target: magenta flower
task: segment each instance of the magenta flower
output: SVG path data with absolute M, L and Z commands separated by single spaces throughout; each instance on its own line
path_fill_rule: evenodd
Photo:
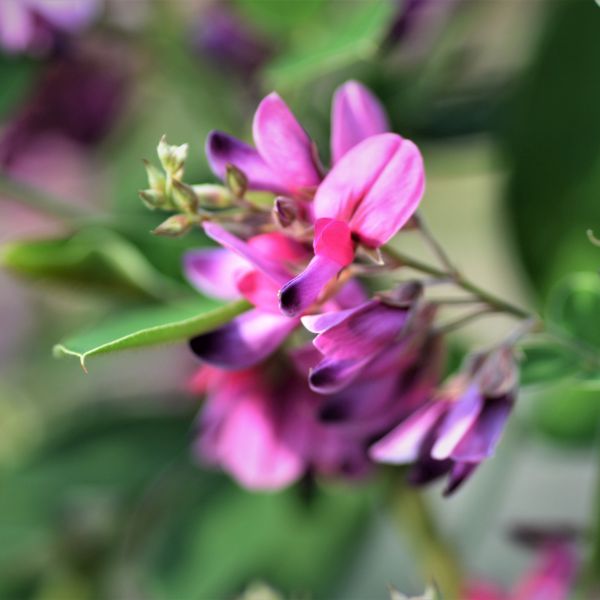
M 3 0 L 0 4 L 0 46 L 10 52 L 34 51 L 45 50 L 52 45 L 54 33 L 74 33 L 86 27 L 96 15 L 100 8 L 100 0 Z
M 421 407 L 385 437 L 371 448 L 371 456 L 376 461 L 395 464 L 414 463 L 409 479 L 415 484 L 423 484 L 449 473 L 449 481 L 445 493 L 450 494 L 460 486 L 483 460 L 492 456 L 499 440 L 515 400 L 517 387 L 516 366 L 510 349 L 502 348 L 477 359 L 467 372 L 452 379 L 439 395 Z
M 184 258 L 184 270 L 189 281 L 204 294 L 226 300 L 246 298 L 257 307 L 247 312 L 220 328 L 191 339 L 191 348 L 203 361 L 220 367 L 238 369 L 249 367 L 261 361 L 274 352 L 294 328 L 298 326 L 298 320 L 282 316 L 278 310 L 276 299 L 276 290 L 289 275 L 285 265 L 305 259 L 306 251 L 301 244 L 279 233 L 261 234 L 244 242 L 215 224 L 206 224 L 205 229 L 208 235 L 226 247 L 221 249 L 205 249 L 189 252 Z
M 464 600 L 568 600 L 571 596 L 579 566 L 580 560 L 574 544 L 565 540 L 548 542 L 542 549 L 536 565 L 524 575 L 511 592 L 506 592 L 498 586 L 482 581 L 475 581 L 468 584 Z
M 406 359 L 410 358 L 411 347 L 421 340 L 433 318 L 434 312 L 430 306 L 421 306 L 415 301 L 422 290 L 420 286 L 409 284 L 401 289 L 406 296 L 405 302 L 398 304 L 388 304 L 381 298 L 375 298 L 350 309 L 302 317 L 301 321 L 308 330 L 316 334 L 313 344 L 322 356 L 318 364 L 310 370 L 309 381 L 311 389 L 320 393 L 330 393 L 338 391 L 351 383 L 362 371 L 368 365 L 385 351 L 400 345 L 405 351 Z M 402 352 L 396 351 L 397 362 L 396 367 L 400 369 L 403 365 Z
M 262 100 L 254 116 L 253 127 L 254 148 L 243 142 L 224 133 L 216 131 L 210 133 L 206 143 L 206 152 L 213 172 L 220 178 L 224 178 L 227 163 L 234 165 L 246 175 L 251 189 L 270 191 L 277 194 L 310 200 L 322 179 L 322 172 L 315 145 L 284 102 L 275 92 Z M 335 92 L 332 110 L 332 156 L 335 163 L 356 144 L 370 136 L 388 131 L 387 119 L 382 107 L 374 96 L 359 83 L 350 80 Z
M 304 271 L 280 289 L 280 304 L 282 312 L 290 316 L 299 314 L 315 301 L 324 285 L 353 261 L 355 244 L 360 243 L 370 248 L 378 248 L 391 239 L 410 218 L 416 210 L 424 192 L 424 170 L 421 155 L 413 143 L 394 134 L 388 133 L 369 137 L 354 147 L 341 158 L 319 187 L 315 196 L 313 210 L 315 220 L 314 257 Z

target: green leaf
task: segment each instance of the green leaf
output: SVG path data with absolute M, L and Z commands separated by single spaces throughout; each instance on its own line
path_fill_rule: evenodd
M 555 328 L 575 341 L 600 351 L 600 293 L 600 276 L 596 273 L 584 272 L 571 275 L 552 288 L 547 306 L 546 316 L 550 326 Z
M 33 80 L 38 70 L 38 66 L 33 60 L 23 57 L 16 57 L 0 54 L 0 79 L 3 83 L 0 95 L 0 117 L 4 117 L 8 113 L 15 107 L 19 106 L 20 102 L 30 88 Z
M 85 370 L 85 359 L 94 355 L 184 340 L 216 328 L 228 322 L 238 315 L 249 309 L 251 305 L 245 299 L 224 305 L 218 301 L 205 298 L 200 298 L 193 301 L 171 306 L 163 306 L 156 308 L 147 308 L 128 312 L 110 319 L 87 331 L 70 338 L 54 347 L 54 353 L 57 358 L 66 355 L 77 357 Z
M 551 441 L 564 445 L 579 447 L 587 447 L 596 441 L 600 432 L 600 382 L 581 382 L 574 380 L 567 380 L 559 385 L 553 386 L 534 396 L 533 402 L 532 423 L 534 430 Z
M 340 12 L 328 19 L 323 19 L 308 31 L 288 52 L 282 53 L 265 69 L 265 76 L 269 87 L 277 89 L 293 86 L 301 86 L 327 73 L 358 61 L 370 58 L 375 54 L 384 35 L 394 8 L 392 2 L 383 2 L 375 0 L 368 0 L 360 3 L 339 3 Z
M 512 170 L 507 188 L 509 213 L 520 252 L 527 272 L 544 297 L 555 280 L 575 270 L 596 268 L 600 263 L 600 250 L 590 244 L 585 234 L 588 228 L 600 231 L 600 89 L 597 75 L 600 62 L 600 22 L 597 3 L 558 0 L 549 4 L 547 26 L 531 68 L 524 71 L 515 95 L 507 109 L 506 128 L 503 134 L 506 159 Z
M 67 284 L 84 284 L 85 289 L 101 290 L 160 299 L 171 298 L 182 293 L 185 288 L 179 283 L 164 275 L 151 264 L 137 246 L 121 235 L 107 228 L 94 226 L 85 228 L 68 238 L 37 241 L 14 242 L 4 247 L 2 253 L 2 261 L 5 266 L 19 274 L 39 279 Z
M 187 522 L 187 540 L 181 550 L 181 556 L 171 573 L 163 575 L 156 584 L 162 598 L 218 598 L 229 597 L 244 585 L 257 580 L 266 581 L 287 595 L 295 592 L 312 597 L 328 597 L 331 585 L 348 556 L 368 513 L 370 490 L 363 488 L 316 488 L 310 500 L 303 499 L 299 488 L 269 494 L 244 491 L 236 487 L 232 487 L 204 507 L 194 520 Z
M 548 340 L 539 340 L 525 344 L 519 348 L 523 356 L 520 366 L 520 381 L 523 386 L 553 384 L 558 380 L 573 376 L 578 372 L 580 366 L 578 358 L 570 349 L 561 344 Z

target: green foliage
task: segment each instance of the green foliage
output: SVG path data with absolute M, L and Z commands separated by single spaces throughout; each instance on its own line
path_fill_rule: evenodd
M 15 108 L 19 106 L 19 103 L 32 85 L 34 78 L 38 71 L 38 65 L 33 61 L 29 59 L 20 57 L 11 57 L 4 54 L 0 53 L 0 82 L 4 82 L 0 88 L 0 118 L 11 112 Z
M 112 317 L 93 328 L 74 336 L 55 346 L 54 351 L 55 356 L 60 357 L 67 355 L 76 356 L 84 369 L 86 359 L 90 356 L 133 348 L 145 347 L 153 345 L 186 340 L 194 336 L 219 327 L 250 308 L 250 304 L 245 300 L 224 304 L 216 300 L 205 298 L 198 298 L 192 301 L 173 305 L 165 305 L 154 308 L 143 308 Z
M 387 30 L 393 10 L 393 2 L 370 1 L 355 3 L 331 3 L 339 10 L 333 15 L 322 16 L 317 23 L 285 51 L 281 53 L 265 70 L 266 86 L 281 89 L 292 86 L 301 86 L 333 71 L 374 56 Z M 304 4 L 298 1 L 290 4 Z
M 159 272 L 148 260 L 146 256 L 129 240 L 115 231 L 102 227 L 95 226 L 84 228 L 69 238 L 15 242 L 2 248 L 2 261 L 6 267 L 19 274 L 51 282 L 59 282 L 73 287 L 80 286 L 87 290 L 101 291 L 161 299 L 179 295 L 186 289 L 175 281 Z
M 553 13 L 530 71 L 525 71 L 521 84 L 511 103 L 504 138 L 505 154 L 511 168 L 507 199 L 519 249 L 529 276 L 543 295 L 557 278 L 575 270 L 594 268 L 600 263 L 600 251 L 589 243 L 585 235 L 586 229 L 598 227 L 600 216 L 600 82 L 597 69 L 600 62 L 600 23 L 596 3 L 562 0 L 548 5 Z
M 561 343 L 548 339 L 540 339 L 525 344 L 520 349 L 522 356 L 520 364 L 520 383 L 525 386 L 552 384 L 565 378 L 577 374 L 580 369 L 580 361 L 573 351 Z

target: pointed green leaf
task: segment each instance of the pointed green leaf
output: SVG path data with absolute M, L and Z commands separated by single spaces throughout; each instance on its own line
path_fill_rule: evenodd
M 223 325 L 250 308 L 250 304 L 245 299 L 224 305 L 218 301 L 204 298 L 183 304 L 131 311 L 110 319 L 55 346 L 53 351 L 56 358 L 68 355 L 77 357 L 84 369 L 87 357 L 100 354 L 184 340 Z

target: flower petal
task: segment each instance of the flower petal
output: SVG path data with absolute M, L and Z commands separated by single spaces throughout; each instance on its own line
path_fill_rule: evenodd
M 280 308 L 283 314 L 289 317 L 298 316 L 316 301 L 324 286 L 339 273 L 343 266 L 335 261 L 323 256 L 315 256 L 310 262 L 304 271 L 288 282 L 280 289 L 279 296 Z
M 213 331 L 194 337 L 190 342 L 191 349 L 200 359 L 209 364 L 228 369 L 241 369 L 257 364 L 274 352 L 297 325 L 297 321 L 259 309 L 255 309 L 243 314 L 229 323 Z
M 317 190 L 314 203 L 315 218 L 330 218 L 345 221 L 364 244 L 374 247 L 383 245 L 405 224 L 417 208 L 424 191 L 424 169 L 421 155 L 413 143 L 395 134 L 385 133 L 368 138 L 350 150 L 334 167 Z
M 396 464 L 405 464 L 418 460 L 421 454 L 421 448 L 426 439 L 448 407 L 446 402 L 433 401 L 428 403 L 419 409 L 383 438 L 372 446 L 370 450 L 370 455 L 375 461 Z
M 27 9 L 20 0 L 4 0 L 0 5 L 0 43 L 5 49 L 15 52 L 26 49 L 34 34 L 34 26 L 32 18 Z
M 221 179 L 225 180 L 227 164 L 232 164 L 244 173 L 247 178 L 250 189 L 269 191 L 279 194 L 285 194 L 288 190 L 280 178 L 261 157 L 257 150 L 245 143 L 225 133 L 213 130 L 208 136 L 206 142 L 206 153 L 209 164 L 214 174 Z
M 189 251 L 185 254 L 183 260 L 183 267 L 185 275 L 189 282 L 203 294 L 220 299 L 231 300 L 239 298 L 240 294 L 237 284 L 239 277 L 245 272 L 252 268 L 250 263 L 227 249 L 216 248 Z
M 315 161 L 314 147 L 308 135 L 298 122 L 288 107 L 276 93 L 272 93 L 262 100 L 255 114 L 253 125 L 253 135 L 255 144 L 261 156 L 272 171 L 278 174 L 281 180 L 286 182 L 287 187 L 295 192 L 316 187 L 320 183 L 321 177 Z
M 29 0 L 32 8 L 55 26 L 68 31 L 76 31 L 91 21 L 99 11 L 101 3 L 97 0 Z
M 474 462 L 479 462 L 493 455 L 496 446 L 501 436 L 513 406 L 512 397 L 504 397 L 491 399 L 487 398 L 483 407 L 476 421 L 452 452 L 452 458 L 459 461 Z
M 325 358 L 313 368 L 309 371 L 309 385 L 312 391 L 321 394 L 333 394 L 347 387 L 358 375 L 371 357 L 345 360 L 340 360 Z
M 454 451 L 464 437 L 480 416 L 483 410 L 485 401 L 477 385 L 471 385 L 466 391 L 451 407 L 438 432 L 436 441 L 432 449 L 432 457 L 437 460 L 442 460 L 454 456 Z
M 289 273 L 279 264 L 271 258 L 265 256 L 251 245 L 232 234 L 216 223 L 210 222 L 206 222 L 203 226 L 205 232 L 209 237 L 228 249 L 245 259 L 253 266 L 269 277 L 276 283 L 280 285 L 289 280 Z
M 389 131 L 388 119 L 383 108 L 378 100 L 365 86 L 355 81 L 349 81 L 336 90 L 332 106 L 332 117 L 331 148 L 333 164 L 339 161 L 341 157 L 357 144 L 368 137 Z
M 458 488 L 462 486 L 465 481 L 473 474 L 479 463 L 462 462 L 458 462 L 453 464 L 452 468 L 451 468 L 447 485 L 442 494 L 447 497 L 454 493 Z

